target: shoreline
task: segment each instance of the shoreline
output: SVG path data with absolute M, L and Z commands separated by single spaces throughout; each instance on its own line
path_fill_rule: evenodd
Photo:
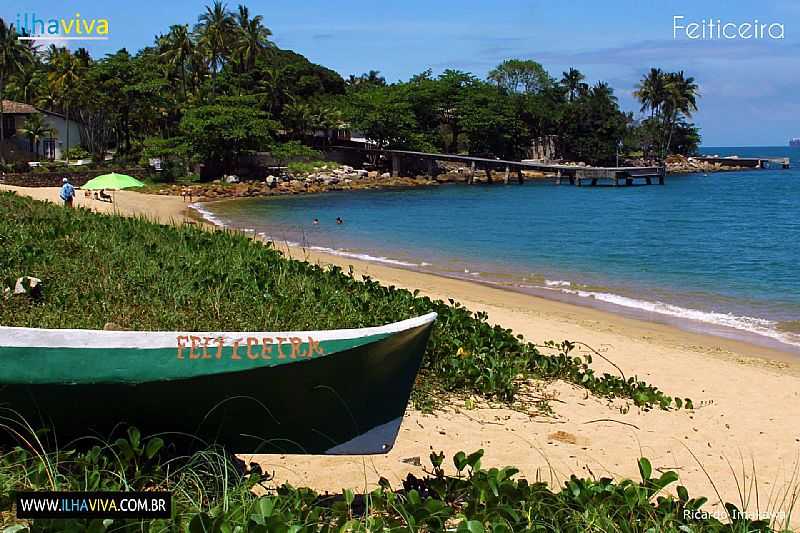
M 736 315 L 729 313 L 702 310 L 645 298 L 623 291 L 595 286 L 586 286 L 570 281 L 542 279 L 536 281 L 525 278 L 512 280 L 505 274 L 493 277 L 493 273 L 470 269 L 469 275 L 461 275 L 456 271 L 437 270 L 435 265 L 413 258 L 399 259 L 386 251 L 377 252 L 366 249 L 337 249 L 332 247 L 294 242 L 248 228 L 227 224 L 207 207 L 242 200 L 235 198 L 226 198 L 207 202 L 197 202 L 189 205 L 192 218 L 210 226 L 238 231 L 258 240 L 268 241 L 290 255 L 296 250 L 311 254 L 326 262 L 345 267 L 355 262 L 363 269 L 368 265 L 384 266 L 415 273 L 434 276 L 525 295 L 549 302 L 558 302 L 584 309 L 592 309 L 619 317 L 674 327 L 683 332 L 740 342 L 781 353 L 775 356 L 784 361 L 800 362 L 800 345 L 795 339 L 797 332 L 781 331 L 776 323 L 768 327 L 765 319 Z M 405 286 L 413 291 L 414 286 Z
M 684 331 L 674 326 L 620 316 L 609 312 L 460 280 L 291 247 L 286 254 L 296 259 L 353 268 L 357 276 L 367 275 L 384 284 L 420 290 L 423 295 L 441 299 L 453 298 L 474 311 L 486 311 L 491 323 L 503 325 L 533 342 L 570 340 L 583 342 L 614 362 L 628 376 L 636 376 L 671 395 L 692 398 L 695 410 L 664 411 L 657 409 L 645 412 L 625 402 L 594 397 L 579 387 L 560 381 L 528 384 L 515 406 L 487 407 L 483 401 L 469 403 L 454 397 L 443 410 L 427 415 L 408 407 L 394 450 L 382 456 L 242 456 L 274 474 L 273 485 L 285 482 L 322 491 L 338 491 L 344 487 L 371 490 L 383 475 L 397 488 L 408 473 L 421 476 L 431 449 L 448 455 L 485 448 L 484 467 L 516 466 L 528 480 L 541 479 L 557 487 L 571 475 L 639 479 L 636 459 L 647 456 L 656 470 L 675 470 L 692 497 L 709 496 L 708 510 L 721 510 L 714 494 L 741 507 L 739 487 L 756 481 L 762 494 L 776 493 L 775 499 L 800 487 L 796 470 L 800 465 L 800 360 L 784 352 L 736 340 Z M 197 217 L 182 199 L 120 191 L 115 207 L 79 197 L 76 204 L 107 212 L 147 216 L 164 223 L 194 221 Z M 12 189 L 19 193 L 50 202 L 57 198 L 57 190 Z M 598 372 L 617 372 L 611 365 L 596 356 L 592 365 Z M 543 412 L 536 405 L 541 398 L 548 399 L 552 412 Z M 579 345 L 574 353 L 591 354 L 587 348 Z

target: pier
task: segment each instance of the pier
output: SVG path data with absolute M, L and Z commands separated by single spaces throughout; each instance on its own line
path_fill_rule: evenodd
M 759 157 L 748 157 L 728 156 L 724 157 L 714 156 L 699 156 L 694 158 L 699 161 L 711 164 L 718 164 L 723 167 L 739 167 L 761 169 L 773 168 L 773 166 L 788 169 L 790 168 L 790 159 L 787 157 L 781 158 Z
M 614 186 L 630 186 L 636 184 L 655 184 L 664 185 L 666 172 L 665 167 L 593 167 L 547 163 L 531 160 L 516 161 L 450 154 L 431 153 L 401 150 L 378 149 L 347 146 L 334 146 L 329 151 L 340 151 L 346 153 L 357 153 L 374 158 L 385 157 L 391 160 L 392 176 L 397 177 L 403 173 L 403 167 L 411 161 L 425 168 L 428 176 L 433 177 L 436 160 L 460 163 L 468 169 L 465 176 L 465 183 L 474 184 L 476 170 L 482 170 L 486 175 L 486 183 L 490 184 L 497 180 L 507 184 L 514 181 L 520 184 L 524 183 L 525 177 L 523 171 L 528 170 L 552 174 L 556 184 L 568 184 L 578 186 L 592 186 L 603 184 Z

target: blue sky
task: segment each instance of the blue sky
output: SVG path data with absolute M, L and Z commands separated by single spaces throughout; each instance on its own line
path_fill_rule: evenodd
M 623 109 L 639 110 L 631 94 L 640 76 L 652 66 L 668 69 L 683 69 L 698 80 L 702 96 L 695 121 L 701 126 L 706 146 L 741 145 L 785 145 L 789 137 L 800 136 L 800 37 L 800 0 L 747 1 L 735 0 L 407 0 L 294 0 L 250 0 L 247 4 L 253 14 L 262 14 L 278 45 L 295 50 L 345 76 L 375 68 L 391 81 L 405 79 L 430 67 L 436 72 L 449 68 L 468 70 L 482 77 L 498 63 L 507 58 L 535 59 L 557 77 L 569 67 L 577 67 L 592 81 L 605 80 L 614 87 Z M 134 51 L 151 43 L 155 35 L 166 32 L 171 23 L 194 23 L 205 3 L 201 1 L 169 0 L 105 1 L 34 1 L 4 2 L 0 9 L 0 16 L 13 23 L 18 13 L 36 13 L 38 18 L 71 17 L 79 11 L 82 19 L 108 18 L 111 38 L 104 42 L 81 43 L 96 56 L 124 47 Z M 682 14 L 686 23 L 711 19 L 740 24 L 758 19 L 761 23 L 783 23 L 785 39 L 690 40 L 685 38 L 673 39 L 673 18 Z M 234 9 L 239 2 L 232 0 L 228 6 Z

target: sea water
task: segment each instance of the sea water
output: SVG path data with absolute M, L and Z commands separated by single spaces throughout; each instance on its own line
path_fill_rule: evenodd
M 664 322 L 729 337 L 742 337 L 800 353 L 800 149 L 763 148 L 705 148 L 704 153 L 724 155 L 790 157 L 796 168 L 668 176 L 665 186 L 609 187 L 577 187 L 530 179 L 523 185 L 444 185 L 437 187 L 394 190 L 332 192 L 318 195 L 242 200 L 209 204 L 200 209 L 216 223 L 247 230 L 263 237 L 354 258 L 459 277 Z

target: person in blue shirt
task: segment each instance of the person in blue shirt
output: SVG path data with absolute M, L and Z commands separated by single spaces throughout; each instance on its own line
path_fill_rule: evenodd
M 60 190 L 59 196 L 64 203 L 66 207 L 72 207 L 75 194 L 75 189 L 70 183 L 68 178 L 63 178 L 62 182 L 62 186 Z

